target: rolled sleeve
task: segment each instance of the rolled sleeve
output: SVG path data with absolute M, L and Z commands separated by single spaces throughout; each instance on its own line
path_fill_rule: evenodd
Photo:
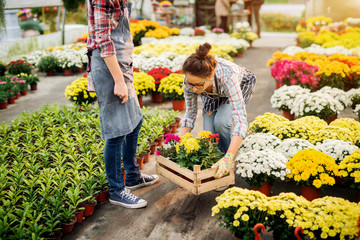
M 113 7 L 113 2 L 110 0 L 97 0 L 93 1 L 94 7 L 94 16 L 95 22 L 94 20 L 95 42 L 99 48 L 101 57 L 108 57 L 116 54 L 115 47 L 113 42 L 111 38 L 111 10 Z
M 191 90 L 189 87 L 184 84 L 183 83 L 184 96 L 185 100 L 186 110 L 185 114 L 184 119 L 182 122 L 182 127 L 189 127 L 193 129 L 194 128 L 194 124 L 196 120 L 198 108 L 197 103 L 197 97 L 198 95 L 192 91 Z
M 227 93 L 229 97 L 230 103 L 231 103 L 233 108 L 232 115 L 234 123 L 234 128 L 232 134 L 232 135 L 236 135 L 241 137 L 243 139 L 247 136 L 248 130 L 248 126 L 246 108 L 239 82 L 241 81 L 239 78 L 238 74 L 232 72 L 225 78 L 224 83 L 224 89 Z

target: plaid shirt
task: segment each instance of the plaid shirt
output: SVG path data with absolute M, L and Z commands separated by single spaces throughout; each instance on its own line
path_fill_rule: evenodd
M 248 124 L 244 98 L 243 95 L 247 96 L 252 94 L 247 94 L 253 91 L 254 89 L 256 78 L 247 79 L 244 74 L 248 75 L 249 74 L 246 69 L 235 64 L 227 60 L 216 57 L 217 63 L 215 70 L 215 74 L 219 82 L 220 92 L 221 92 L 220 96 L 227 96 L 233 108 L 232 115 L 235 124 L 232 135 L 237 135 L 244 139 L 247 134 Z M 184 127 L 188 127 L 193 128 L 196 118 L 198 109 L 197 102 L 197 94 L 187 85 L 183 83 L 184 94 L 186 105 L 186 113 L 182 125 Z M 215 86 L 214 81 L 212 86 Z
M 111 38 L 111 31 L 117 27 L 119 19 L 123 14 L 122 5 L 126 6 L 122 0 L 86 0 L 87 5 L 88 19 L 88 30 L 89 34 L 87 40 L 87 47 L 91 49 L 99 48 L 101 57 L 108 57 L 113 55 L 116 53 L 115 49 L 114 44 Z

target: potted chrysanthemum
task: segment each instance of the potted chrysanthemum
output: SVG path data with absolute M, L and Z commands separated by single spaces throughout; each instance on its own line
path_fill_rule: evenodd
M 346 142 L 342 140 L 330 139 L 326 139 L 325 141 L 316 145 L 315 149 L 325 153 L 333 158 L 338 164 L 347 156 L 353 153 L 354 151 L 358 149 L 358 147 L 349 142 Z
M 266 149 L 261 151 L 256 150 L 252 150 L 245 153 L 239 154 L 236 160 L 237 173 L 242 177 L 243 177 L 248 184 L 253 187 L 254 190 L 257 189 L 269 197 L 271 190 L 271 186 L 275 180 L 279 180 L 284 181 L 286 176 L 290 171 L 286 167 L 287 159 L 280 153 L 275 152 L 269 149 Z
M 297 95 L 306 94 L 310 93 L 310 90 L 297 85 L 293 85 L 289 86 L 285 85 L 275 90 L 273 95 L 271 97 L 270 101 L 272 105 L 272 107 L 280 110 L 283 111 L 283 116 L 289 119 L 289 120 L 293 120 L 295 117 L 294 115 L 290 113 L 290 112 L 293 107 L 293 103 Z
M 152 92 L 151 98 L 153 103 L 154 102 L 159 103 L 163 101 L 162 97 L 159 92 L 158 89 L 160 85 L 162 79 L 166 77 L 173 72 L 168 68 L 164 67 L 157 67 L 159 68 L 154 68 L 147 72 L 147 74 L 152 76 L 155 80 L 155 90 L 156 91 Z
M 296 97 L 293 104 L 293 108 L 291 109 L 291 113 L 298 117 L 307 116 L 316 116 L 330 123 L 331 121 L 336 119 L 338 114 L 344 109 L 344 106 L 336 99 L 328 94 L 320 92 L 314 92 L 312 93 L 300 95 Z
M 289 122 L 290 121 L 286 118 L 280 115 L 273 113 L 272 113 L 267 112 L 262 115 L 257 116 L 254 121 L 249 124 L 249 133 L 258 133 L 262 132 L 267 133 L 265 132 L 270 132 L 270 128 L 271 128 L 273 124 L 285 122 Z
M 319 92 L 328 94 L 332 97 L 340 102 L 344 107 L 344 108 L 351 105 L 351 101 L 348 97 L 345 91 L 342 90 L 338 88 L 333 88 L 329 86 L 326 86 L 317 91 Z
M 298 151 L 286 164 L 286 165 L 290 172 L 287 177 L 295 181 L 295 183 L 301 185 L 301 191 L 303 196 L 310 201 L 316 198 L 320 197 L 320 190 L 327 186 L 331 186 L 335 184 L 335 176 L 339 176 L 338 167 L 334 159 L 330 156 L 322 152 L 316 150 L 312 148 Z
M 357 199 L 359 203 L 360 199 L 360 183 L 359 185 L 360 179 L 360 149 L 357 149 L 350 155 L 346 157 L 340 162 L 339 167 L 339 174 L 344 180 L 347 185 L 348 186 L 353 189 L 359 192 Z
M 275 79 L 278 87 L 281 87 L 283 85 L 299 85 L 303 87 L 311 89 L 315 89 L 319 80 L 316 74 L 319 68 L 318 66 L 311 65 L 304 61 L 300 61 L 293 59 L 290 60 L 286 59 L 281 59 L 283 60 L 278 60 L 274 62 L 274 63 L 271 67 L 271 74 Z
M 270 128 L 270 133 L 276 136 L 282 140 L 290 138 L 295 138 L 308 139 L 311 135 L 313 131 L 311 125 L 304 123 L 300 123 L 296 121 L 288 121 L 286 122 L 279 122 L 275 124 L 273 124 Z
M 218 223 L 228 229 L 234 235 L 236 239 L 252 240 L 255 239 L 254 226 L 259 223 L 265 223 L 268 214 L 264 205 L 267 201 L 267 197 L 258 191 L 252 191 L 236 187 L 228 189 L 221 195 L 216 198 L 217 203 L 212 209 L 212 216 L 216 217 Z
M 140 72 L 134 72 L 134 84 L 135 90 L 137 94 L 139 101 L 141 107 L 142 105 L 142 96 L 145 96 L 151 92 L 155 91 L 155 80 L 152 76 L 147 74 L 148 73 Z
M 319 142 L 323 142 L 328 139 L 333 139 L 342 140 L 346 142 L 350 142 L 354 144 L 355 144 L 354 132 L 348 129 L 343 127 L 332 126 L 328 126 L 316 131 L 311 132 L 313 133 L 309 133 L 308 139 L 311 143 L 316 144 Z
M 244 139 L 238 152 L 240 154 L 242 154 L 252 150 L 256 150 L 260 151 L 262 150 L 269 149 L 274 150 L 280 143 L 281 145 L 281 140 L 277 137 L 269 133 L 254 133 L 256 134 L 251 134 Z
M 77 105 L 87 104 L 95 102 L 97 98 L 95 92 L 91 92 L 87 91 L 88 83 L 87 79 L 86 77 L 82 77 L 77 79 L 67 86 L 65 90 L 65 95 L 69 100 Z
M 305 149 L 314 148 L 315 146 L 308 141 L 304 139 L 286 139 L 278 145 L 275 149 L 274 151 L 281 153 L 289 160 L 290 159 L 299 151 Z
M 184 75 L 182 74 L 173 73 L 168 76 L 162 79 L 158 90 L 163 97 L 167 99 L 172 101 L 173 106 L 173 110 L 177 110 L 182 111 L 185 109 L 185 103 L 183 89 L 183 83 Z

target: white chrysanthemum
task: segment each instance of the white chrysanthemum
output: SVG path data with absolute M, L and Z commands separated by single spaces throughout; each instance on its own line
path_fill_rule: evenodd
M 188 28 L 184 28 L 180 29 L 180 31 L 179 35 L 182 36 L 194 36 L 195 32 L 196 31 L 192 28 L 186 27 Z
M 275 152 L 270 149 L 260 151 L 256 150 L 252 150 L 245 153 L 239 154 L 236 160 L 237 164 L 236 166 L 237 168 L 236 173 L 240 175 L 241 177 L 246 178 L 252 178 L 254 174 L 263 174 L 277 178 L 281 180 L 285 180 L 286 174 L 290 172 L 286 167 L 287 159 L 280 153 Z
M 272 105 L 272 107 L 277 109 L 289 111 L 293 108 L 293 103 L 297 95 L 306 94 L 310 93 L 310 90 L 302 87 L 298 85 L 293 85 L 289 86 L 285 85 L 274 91 L 274 93 L 271 98 L 270 101 Z
M 315 149 L 325 153 L 333 158 L 334 158 L 334 160 L 338 162 L 342 161 L 345 157 L 349 155 L 359 147 L 356 146 L 351 144 L 351 143 L 340 140 L 328 139 L 321 143 L 317 144 L 315 148 Z
M 285 139 L 280 145 L 276 147 L 274 151 L 277 152 L 282 153 L 288 160 L 292 158 L 297 152 L 301 150 L 310 148 L 314 148 L 315 146 L 308 141 L 303 139 Z
M 344 107 L 350 106 L 351 104 L 351 102 L 347 95 L 345 91 L 342 90 L 337 88 L 334 88 L 327 86 L 324 87 L 317 91 L 323 93 L 325 93 L 329 94 L 329 95 L 336 99 L 341 103 L 342 103 Z
M 256 133 L 250 135 L 246 137 L 242 143 L 241 147 L 239 149 L 239 154 L 245 153 L 252 150 L 259 150 L 272 149 L 272 150 L 280 144 L 281 144 L 281 140 L 277 137 L 269 133 Z
M 296 115 L 298 117 L 309 115 L 312 113 L 317 116 L 321 118 L 321 111 L 332 112 L 332 114 L 337 114 L 344 109 L 344 106 L 336 99 L 328 94 L 317 91 L 318 92 L 314 92 L 307 94 L 303 94 L 296 97 L 293 104 L 293 108 L 291 109 L 291 113 Z

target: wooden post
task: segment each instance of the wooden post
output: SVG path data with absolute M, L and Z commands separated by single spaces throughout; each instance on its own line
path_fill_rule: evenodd
M 193 166 L 194 176 L 194 184 L 196 191 L 197 194 L 198 192 L 198 188 L 201 183 L 201 180 L 198 180 L 198 174 L 201 170 L 201 166 L 199 165 L 195 165 Z

